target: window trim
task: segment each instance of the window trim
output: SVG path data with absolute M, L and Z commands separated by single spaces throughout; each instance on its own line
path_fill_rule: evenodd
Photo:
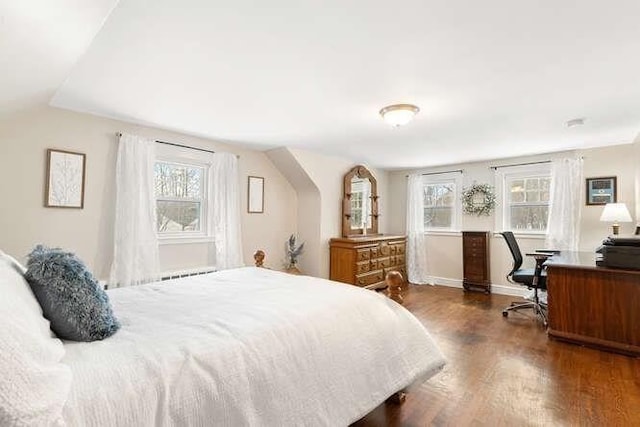
M 454 200 L 452 218 L 452 223 L 450 227 L 429 227 L 425 225 L 425 233 L 430 234 L 447 234 L 460 232 L 462 227 L 462 204 L 461 195 L 463 180 L 463 174 L 459 172 L 446 172 L 441 174 L 425 175 L 422 180 L 423 188 L 427 185 L 432 184 L 437 184 L 452 183 L 455 185 Z
M 160 245 L 170 244 L 208 243 L 212 241 L 212 232 L 210 222 L 208 219 L 209 213 L 211 192 L 210 191 L 209 179 L 211 171 L 211 160 L 201 153 L 179 147 L 167 146 L 158 147 L 154 164 L 158 162 L 163 162 L 178 165 L 202 168 L 203 171 L 201 195 L 202 194 L 201 204 L 200 231 L 164 232 L 158 232 L 156 223 L 156 234 Z M 157 203 L 158 198 L 154 195 L 154 201 Z
M 547 177 L 551 178 L 551 163 L 539 163 L 539 164 L 505 167 L 496 169 L 495 174 L 495 184 L 498 209 L 496 209 L 495 222 L 495 229 L 503 231 L 512 231 L 516 235 L 533 238 L 546 236 L 549 227 L 547 223 L 547 230 L 541 231 L 512 230 L 510 222 L 506 223 L 509 218 L 508 211 L 511 205 L 507 202 L 508 198 L 507 191 L 508 189 L 506 184 L 508 180 L 533 177 Z M 550 208 L 551 200 L 548 205 Z

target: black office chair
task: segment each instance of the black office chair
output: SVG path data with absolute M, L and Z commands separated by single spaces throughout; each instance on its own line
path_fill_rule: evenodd
M 504 238 L 508 246 L 513 258 L 513 268 L 507 275 L 507 280 L 513 283 L 521 285 L 534 290 L 533 300 L 525 302 L 512 302 L 511 305 L 505 308 L 502 313 L 504 317 L 507 317 L 510 311 L 517 311 L 523 309 L 532 309 L 536 315 L 540 317 L 544 325 L 547 326 L 546 305 L 540 303 L 538 294 L 538 290 L 546 290 L 546 271 L 541 267 L 545 257 L 551 256 L 541 254 L 542 259 L 537 260 L 536 269 L 522 269 L 523 257 L 517 242 L 513 233 L 508 231 L 500 233 Z

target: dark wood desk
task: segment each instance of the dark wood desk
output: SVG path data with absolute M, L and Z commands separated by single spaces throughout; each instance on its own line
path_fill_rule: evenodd
M 549 326 L 548 331 L 549 336 L 557 339 L 595 347 L 601 349 L 640 357 L 640 271 L 632 270 L 614 269 L 595 266 L 595 253 L 585 252 L 572 252 L 564 251 L 560 254 L 555 255 L 546 262 L 547 270 L 548 305 Z

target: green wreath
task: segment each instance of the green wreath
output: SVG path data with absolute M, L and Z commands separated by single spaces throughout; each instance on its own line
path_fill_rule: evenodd
M 481 216 L 489 216 L 495 208 L 496 204 L 496 196 L 493 187 L 488 184 L 473 184 L 472 186 L 465 188 L 462 194 L 463 212 L 466 214 Z

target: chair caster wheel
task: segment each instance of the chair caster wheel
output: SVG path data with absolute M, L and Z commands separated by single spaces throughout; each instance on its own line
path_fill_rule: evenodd
M 503 317 L 508 317 L 508 310 L 507 312 L 506 310 L 502 312 Z

